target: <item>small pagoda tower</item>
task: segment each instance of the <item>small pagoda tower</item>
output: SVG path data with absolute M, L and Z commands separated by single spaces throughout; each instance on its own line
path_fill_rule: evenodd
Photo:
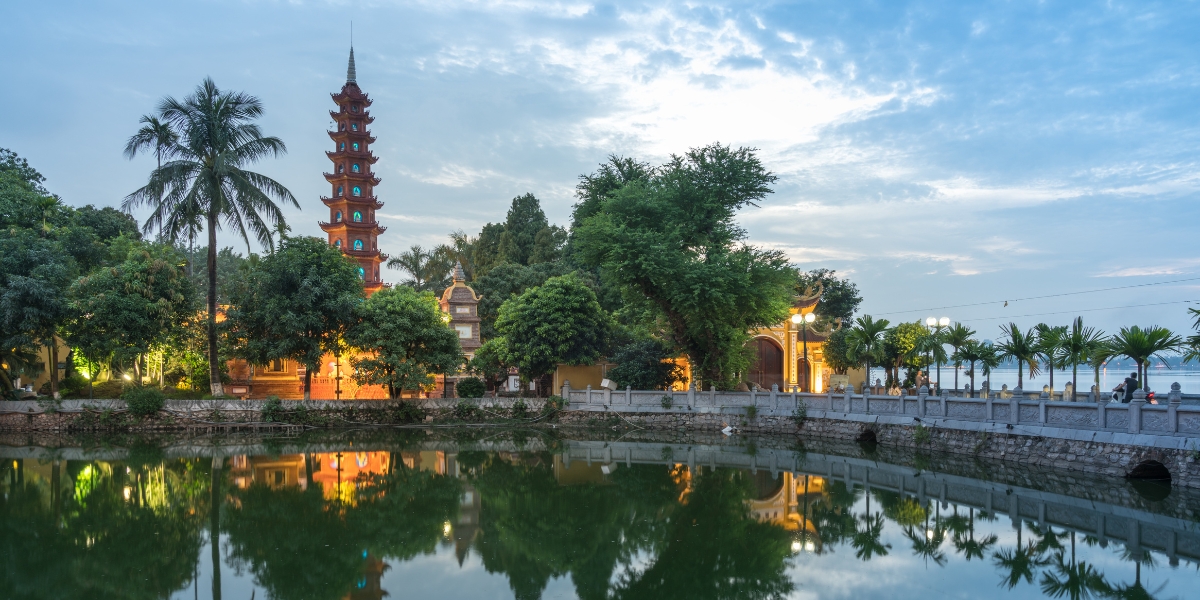
M 461 346 L 465 355 L 470 359 L 481 345 L 480 330 L 481 320 L 478 313 L 478 306 L 481 296 L 477 295 L 473 289 L 465 283 L 465 275 L 460 262 L 455 265 L 452 285 L 444 290 L 439 303 L 442 311 L 448 315 L 448 324 L 457 332 Z
M 331 196 L 320 198 L 330 211 L 330 222 L 320 222 L 320 227 L 328 234 L 330 243 L 358 262 L 360 276 L 368 296 L 382 288 L 379 265 L 388 258 L 378 250 L 378 236 L 387 229 L 377 224 L 375 212 L 384 205 L 374 196 L 374 189 L 381 181 L 373 174 L 372 167 L 378 159 L 371 153 L 370 146 L 376 140 L 367 132 L 367 126 L 374 121 L 367 110 L 372 102 L 357 84 L 354 54 L 351 47 L 346 82 L 339 92 L 331 95 L 339 110 L 329 112 L 336 124 L 336 129 L 327 133 L 336 145 L 334 151 L 325 153 L 333 164 L 333 172 L 323 174 L 331 186 Z

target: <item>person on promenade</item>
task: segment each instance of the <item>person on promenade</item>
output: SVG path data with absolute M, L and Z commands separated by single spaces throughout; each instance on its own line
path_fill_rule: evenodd
M 1122 391 L 1124 392 L 1120 403 L 1128 403 L 1132 400 L 1134 391 L 1139 387 L 1138 376 L 1135 371 L 1120 384 L 1114 388 L 1113 392 Z

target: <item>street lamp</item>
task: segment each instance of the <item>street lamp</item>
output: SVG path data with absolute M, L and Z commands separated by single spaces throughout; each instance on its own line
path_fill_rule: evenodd
M 801 328 L 803 338 L 802 355 L 805 369 L 804 378 L 803 392 L 810 392 L 810 370 L 808 362 L 807 347 L 807 325 L 815 321 L 815 315 L 812 312 L 802 315 L 798 313 L 791 316 L 792 322 L 798 326 L 804 325 Z

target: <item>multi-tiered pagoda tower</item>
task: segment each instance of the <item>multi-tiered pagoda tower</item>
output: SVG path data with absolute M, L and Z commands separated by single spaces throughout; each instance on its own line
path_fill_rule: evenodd
M 333 172 L 323 174 L 333 189 L 331 197 L 323 197 L 322 201 L 330 209 L 330 221 L 319 224 L 329 237 L 329 242 L 357 261 L 365 291 L 369 295 L 381 288 L 380 265 L 387 257 L 378 250 L 378 236 L 386 230 L 376 222 L 375 211 L 384 206 L 372 193 L 381 180 L 372 173 L 372 166 L 378 159 L 371 153 L 370 146 L 376 140 L 367 132 L 367 125 L 374 121 L 367 111 L 372 102 L 357 84 L 353 49 L 351 48 L 346 82 L 339 93 L 330 95 L 340 110 L 329 112 L 336 124 L 336 129 L 327 133 L 335 144 L 335 150 L 326 154 L 334 164 Z

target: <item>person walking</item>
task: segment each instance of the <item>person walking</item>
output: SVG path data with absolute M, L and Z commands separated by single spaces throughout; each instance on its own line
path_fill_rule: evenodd
M 1139 387 L 1138 374 L 1135 371 L 1112 391 L 1116 392 L 1120 391 L 1123 392 L 1121 403 L 1130 403 L 1133 397 L 1133 393 Z

